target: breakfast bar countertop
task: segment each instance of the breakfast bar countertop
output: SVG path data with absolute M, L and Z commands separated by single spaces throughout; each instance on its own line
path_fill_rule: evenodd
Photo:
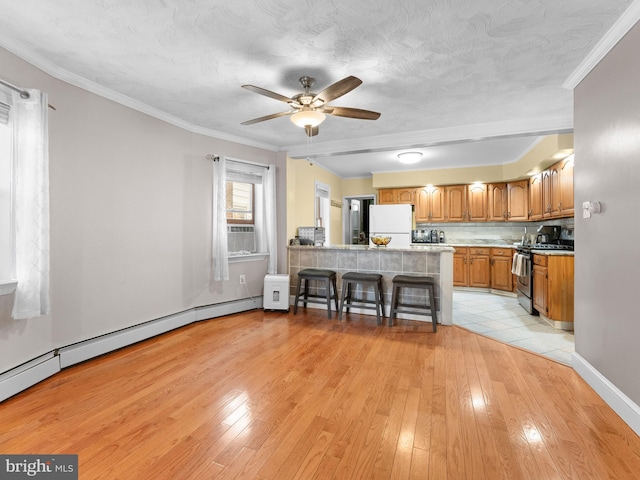
M 436 244 L 415 246 L 395 247 L 390 244 L 386 246 L 346 245 L 306 246 L 292 245 L 288 247 L 288 264 L 291 281 L 290 286 L 290 295 L 294 298 L 298 277 L 298 272 L 304 269 L 329 269 L 336 272 L 338 291 L 341 290 L 342 276 L 348 272 L 379 273 L 382 277 L 385 314 L 389 316 L 389 307 L 391 303 L 393 278 L 397 275 L 424 275 L 432 277 L 437 282 L 434 302 L 438 311 L 438 321 L 444 325 L 452 325 L 453 273 L 453 256 L 456 249 L 450 244 Z M 418 291 L 411 294 L 415 297 L 415 303 L 422 303 L 427 300 L 424 293 Z M 401 312 L 397 317 L 423 321 L 424 317 Z M 373 292 L 369 291 L 365 293 L 372 299 Z M 364 313 L 355 308 L 353 313 Z

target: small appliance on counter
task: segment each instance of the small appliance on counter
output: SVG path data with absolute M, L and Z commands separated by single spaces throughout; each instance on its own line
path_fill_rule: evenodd
M 301 245 L 309 245 L 322 246 L 325 242 L 325 231 L 324 227 L 298 227 L 298 237 Z
M 538 228 L 537 233 L 536 240 L 536 244 L 558 244 L 560 240 L 561 230 L 561 226 L 542 225 Z
M 444 243 L 444 232 L 442 231 L 438 232 L 436 229 L 431 230 L 427 229 L 412 230 L 411 241 L 413 244 L 417 244 Z

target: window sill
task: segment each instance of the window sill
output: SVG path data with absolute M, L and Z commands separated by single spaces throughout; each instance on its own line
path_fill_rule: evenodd
M 259 261 L 269 257 L 269 253 L 247 253 L 245 254 L 230 254 L 228 258 L 229 263 L 241 262 L 252 261 Z
M 0 296 L 12 294 L 15 290 L 17 286 L 17 280 L 15 279 L 12 279 L 8 280 L 0 280 Z

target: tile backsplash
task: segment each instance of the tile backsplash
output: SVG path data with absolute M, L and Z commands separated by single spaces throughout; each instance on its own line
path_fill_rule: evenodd
M 535 237 L 538 227 L 542 225 L 559 225 L 564 229 L 574 229 L 574 218 L 567 218 L 537 222 L 489 222 L 467 223 L 441 223 L 417 224 L 415 229 L 421 229 L 430 230 L 435 229 L 439 231 L 443 231 L 445 236 L 445 243 L 452 244 L 502 244 L 509 245 L 520 242 L 525 234 L 529 236 L 529 239 L 535 241 Z

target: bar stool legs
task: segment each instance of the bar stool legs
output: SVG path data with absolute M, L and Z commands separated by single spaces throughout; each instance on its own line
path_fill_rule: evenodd
M 331 270 L 319 269 L 305 269 L 298 272 L 298 276 L 293 314 L 297 314 L 298 301 L 302 300 L 305 308 L 307 307 L 307 303 L 326 303 L 328 316 L 329 320 L 331 317 L 331 301 L 334 300 L 336 312 L 338 312 L 338 300 L 337 295 L 336 272 Z M 309 293 L 309 280 L 316 280 L 324 283 L 326 295 L 317 295 Z M 301 292 L 301 287 L 304 280 L 304 288 Z
M 417 315 L 426 315 L 431 317 L 433 332 L 437 331 L 437 309 L 435 291 L 435 281 L 432 277 L 424 276 L 396 275 L 393 280 L 391 307 L 390 315 L 388 325 L 393 326 L 396 314 L 402 312 Z M 400 299 L 403 288 L 422 289 L 428 292 L 429 302 L 424 304 L 401 303 Z
M 345 307 L 347 314 L 351 306 L 363 309 L 375 309 L 377 324 L 382 326 L 382 318 L 384 318 L 384 298 L 382 282 L 382 275 L 378 274 L 370 274 L 354 272 L 348 272 L 342 276 L 342 288 L 340 305 L 338 319 L 342 320 L 342 313 Z M 365 298 L 356 298 L 353 294 L 353 290 L 359 285 L 366 286 L 373 286 L 375 300 L 368 300 Z

